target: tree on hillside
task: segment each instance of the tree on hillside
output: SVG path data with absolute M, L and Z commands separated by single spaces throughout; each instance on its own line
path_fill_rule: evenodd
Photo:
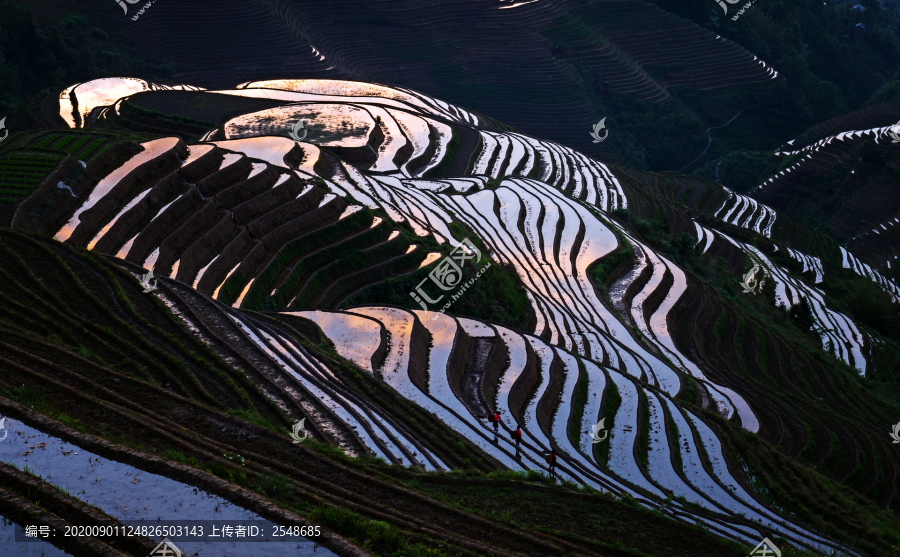
M 900 340 L 900 305 L 892 300 L 891 296 L 871 280 L 861 277 L 856 277 L 853 283 L 853 287 L 848 302 L 849 308 L 855 318 L 876 330 L 884 336 Z
M 813 116 L 818 121 L 825 121 L 838 115 L 842 112 L 841 107 L 843 103 L 842 96 L 837 86 L 829 81 L 823 81 L 815 90 L 813 98 Z
M 82 16 L 69 16 L 50 26 L 37 26 L 31 8 L 13 0 L 0 0 L 0 116 L 9 116 L 8 127 L 22 130 L 32 126 L 35 97 L 45 91 L 56 91 L 76 82 L 118 75 L 136 75 L 153 80 L 163 79 L 172 72 L 168 66 L 156 64 L 144 58 L 137 46 L 113 19 L 101 12 L 92 15 L 90 19 Z
M 807 297 L 803 296 L 800 296 L 800 302 L 790 308 L 790 317 L 792 322 L 803 332 L 811 332 L 815 324 L 815 322 L 811 306 Z

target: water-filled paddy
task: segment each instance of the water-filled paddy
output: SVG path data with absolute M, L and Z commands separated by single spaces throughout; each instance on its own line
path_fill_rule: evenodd
M 41 540 L 28 542 L 28 543 L 15 541 L 16 524 L 0 514 L 0 548 L 12 555 L 19 557 L 65 557 L 71 554 L 57 548 L 49 543 Z
M 8 435 L 0 444 L 0 460 L 24 469 L 61 488 L 84 502 L 97 507 L 118 520 L 174 521 L 179 520 L 213 520 L 220 521 L 259 520 L 262 525 L 263 518 L 220 497 L 186 484 L 99 456 L 53 436 L 45 434 L 14 419 L 6 418 L 5 425 Z M 289 542 L 179 542 L 186 555 L 204 557 L 230 557 L 331 556 L 331 552 L 304 539 L 305 543 Z M 6 540 L 6 526 L 0 526 L 0 539 Z M 58 554 L 49 552 L 56 549 L 49 547 L 46 557 Z M 46 544 L 22 544 L 37 547 Z

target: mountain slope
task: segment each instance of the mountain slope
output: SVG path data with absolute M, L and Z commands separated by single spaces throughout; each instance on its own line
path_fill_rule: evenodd
M 875 333 L 851 319 L 829 293 L 846 275 L 838 246 L 771 208 L 712 182 L 676 175 L 650 174 L 609 166 L 556 143 L 493 127 L 481 116 L 416 91 L 334 80 L 274 80 L 213 92 L 156 91 L 158 107 L 164 95 L 178 95 L 181 117 L 192 117 L 188 108 L 225 96 L 288 103 L 239 115 L 204 135 L 209 141 L 189 147 L 175 137 L 147 140 L 105 178 L 90 172 L 71 186 L 74 197 L 47 180 L 18 210 L 12 226 L 120 259 L 137 276 L 141 267 L 175 279 L 164 288 L 264 360 L 259 376 L 269 382 L 296 381 L 319 402 L 318 410 L 285 399 L 279 404 L 308 416 L 347 454 L 373 454 L 393 463 L 437 471 L 458 469 L 462 460 L 423 427 L 402 422 L 388 404 L 371 406 L 375 391 L 342 388 L 285 327 L 307 332 L 315 321 L 338 355 L 354 363 L 357 375 L 420 408 L 448 432 L 471 440 L 469 462 L 481 469 L 542 470 L 541 450 L 559 450 L 561 478 L 622 497 L 682 521 L 700 521 L 718 535 L 752 547 L 764 535 L 780 536 L 797 546 L 821 550 L 851 545 L 867 552 L 888 551 L 894 522 L 877 507 L 895 507 L 898 462 L 875 426 L 893 412 L 892 396 L 873 384 L 882 376 Z M 493 290 L 526 302 L 531 311 L 505 312 L 506 323 L 491 322 L 488 309 L 463 301 Z M 522 424 L 526 438 L 520 457 L 505 438 L 495 443 L 483 417 L 492 409 L 502 409 L 504 430 Z M 762 285 L 757 296 L 739 291 L 740 278 L 755 263 Z M 89 110 L 93 126 L 123 126 L 102 103 Z M 824 493 L 859 509 L 852 519 L 829 508 Z M 602 418 L 610 432 L 608 443 L 595 447 L 589 432 Z M 781 468 L 772 470 L 760 455 L 772 455 L 770 443 L 786 455 Z M 403 264 L 392 274 L 363 271 L 394 261 Z M 83 91 L 103 90 L 100 83 L 73 90 L 74 107 Z M 858 536 L 867 527 L 884 531 L 876 541 Z M 277 135 L 295 133 L 302 117 L 304 142 Z M 260 315 L 238 310 L 249 306 L 282 312 Z

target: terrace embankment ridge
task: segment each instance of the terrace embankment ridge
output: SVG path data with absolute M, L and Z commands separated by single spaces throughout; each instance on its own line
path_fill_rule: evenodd
M 127 212 L 121 215 L 116 222 L 96 244 L 94 249 L 101 253 L 110 254 L 115 254 L 117 249 L 133 236 L 136 226 L 140 230 L 148 224 L 155 214 L 151 208 L 168 199 L 174 199 L 184 189 L 184 185 L 177 172 L 173 172 L 158 181 L 135 206 L 137 210 Z M 84 242 L 82 238 L 77 245 L 83 245 L 92 239 L 90 237 Z
M 48 526 L 55 531 L 64 532 L 70 524 L 38 506 L 0 487 L 0 509 L 5 515 L 22 523 L 37 526 Z M 93 538 L 84 538 L 65 537 L 54 540 L 72 557 L 130 557 Z
M 509 348 L 498 332 L 484 366 L 484 371 L 481 383 L 482 395 L 487 404 L 488 410 L 496 409 L 496 402 L 499 389 L 500 380 L 504 373 L 511 363 Z
M 549 440 L 555 439 L 552 433 L 552 423 L 554 415 L 560 406 L 561 394 L 566 372 L 563 362 L 554 352 L 553 360 L 549 368 L 550 377 L 546 388 L 541 399 L 537 405 L 537 420 L 540 427 Z M 563 416 L 563 420 L 568 420 L 568 416 Z
M 212 172 L 221 165 L 225 152 L 217 146 L 212 145 L 212 148 L 188 164 L 182 167 L 180 172 L 185 181 L 189 183 L 193 183 Z
M 367 484 L 379 499 L 393 495 L 416 507 L 419 515 L 398 512 L 393 508 L 369 499 L 367 494 L 344 488 L 299 469 L 261 455 L 242 450 L 249 460 L 248 468 L 258 472 L 269 470 L 286 474 L 302 481 L 297 494 L 315 503 L 337 504 L 381 520 L 386 520 L 402 527 L 427 533 L 438 539 L 448 539 L 475 552 L 511 556 L 509 551 L 488 547 L 472 539 L 482 538 L 485 532 L 508 547 L 528 546 L 539 554 L 558 555 L 563 547 L 589 556 L 595 553 L 560 539 L 545 540 L 499 525 L 444 504 L 390 482 L 370 477 L 327 460 L 328 474 L 334 481 L 343 477 L 343 482 Z M 279 508 L 256 495 L 194 468 L 164 460 L 79 432 L 40 415 L 12 401 L 0 398 L 0 410 L 100 455 L 136 466 L 149 472 L 161 474 L 202 488 L 221 496 L 270 520 L 287 525 L 305 525 L 305 519 Z M 210 458 L 227 465 L 227 461 L 215 456 L 231 446 L 195 438 L 193 442 Z M 467 532 L 466 537 L 453 534 L 452 530 L 436 526 L 434 520 L 439 516 L 455 522 Z M 145 427 L 175 446 L 189 448 L 191 444 L 152 426 Z M 306 465 L 318 470 L 326 461 L 304 447 L 297 447 L 309 457 Z M 352 547 L 344 552 L 340 544 L 321 544 L 343 555 L 366 555 Z M 243 424 L 248 428 L 268 437 L 272 436 L 271 432 L 253 424 Z M 156 416 L 160 424 L 179 427 L 162 416 Z M 221 414 L 221 420 L 234 419 Z M 186 399 L 183 404 L 193 405 Z M 52 384 L 56 381 L 43 378 Z
M 428 330 L 414 313 L 410 313 L 413 323 L 410 336 L 409 349 L 410 350 L 407 370 L 410 378 L 414 385 L 423 392 L 428 393 L 428 364 L 432 341 L 432 336 Z
M 220 191 L 246 180 L 252 169 L 252 165 L 248 157 L 240 155 L 240 159 L 235 162 L 215 171 L 196 182 L 196 185 L 205 198 L 214 195 Z
M 539 379 L 539 358 L 529 342 L 525 341 L 525 345 L 527 353 L 527 362 L 523 370 L 511 388 L 509 395 L 509 407 L 517 423 L 524 423 L 524 412 L 528 398 L 538 383 Z
M 12 488 L 19 493 L 27 493 L 30 499 L 39 504 L 41 508 L 57 516 L 65 519 L 67 523 L 82 526 L 123 526 L 120 522 L 98 509 L 49 485 L 40 479 L 24 472 L 13 466 L 0 462 L 0 476 L 6 489 Z M 150 554 L 158 543 L 146 537 L 136 535 L 115 537 L 113 543 L 128 552 L 137 555 Z
M 91 161 L 83 169 L 77 161 L 72 161 L 78 166 L 66 165 L 67 173 L 59 178 L 71 188 L 77 198 L 73 197 L 67 190 L 57 188 L 57 182 L 47 181 L 26 200 L 22 202 L 13 218 L 11 228 L 20 229 L 26 232 L 47 235 L 53 234 L 65 223 L 67 219 L 80 205 L 96 184 L 104 177 L 141 151 L 141 147 L 131 141 L 122 141 L 110 147 Z

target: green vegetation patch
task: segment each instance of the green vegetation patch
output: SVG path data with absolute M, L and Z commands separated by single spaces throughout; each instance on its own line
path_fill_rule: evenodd
M 135 108 L 149 111 L 154 114 L 163 114 L 170 118 L 181 118 L 190 122 L 212 123 L 211 128 L 222 124 L 236 116 L 268 109 L 289 104 L 288 102 L 264 98 L 255 98 L 198 91 L 186 91 L 164 90 L 140 92 L 129 97 L 129 103 Z
M 97 125 L 103 124 L 107 127 L 122 128 L 139 132 L 150 133 L 161 135 L 177 135 L 190 141 L 197 140 L 206 133 L 217 126 L 211 122 L 165 113 L 159 111 L 143 108 L 134 104 L 126 99 L 121 105 L 118 113 L 107 112 L 104 119 L 98 119 Z
M 503 472 L 489 474 L 490 481 L 476 479 L 468 481 L 418 476 L 406 484 L 442 502 L 519 530 L 530 529 L 555 535 L 608 557 L 645 557 L 651 555 L 690 555 L 698 557 L 745 557 L 750 549 L 714 536 L 701 528 L 680 526 L 674 520 L 642 507 L 629 497 L 619 499 L 609 494 L 601 494 L 589 489 L 574 489 L 563 486 L 532 487 L 544 483 L 536 472 Z
M 444 175 L 453 163 L 459 149 L 460 143 L 460 139 L 456 130 L 452 130 L 452 137 L 447 147 L 447 151 L 439 164 L 426 172 L 423 176 L 423 178 L 431 178 L 444 176 Z
M 605 292 L 608 286 L 608 281 L 613 273 L 619 270 L 631 260 L 634 254 L 634 249 L 631 244 L 623 235 L 619 234 L 617 230 L 613 229 L 617 232 L 617 236 L 620 243 L 619 248 L 612 253 L 598 260 L 589 270 L 590 276 L 594 283 L 600 290 Z
M 622 401 L 621 396 L 614 382 L 607 378 L 607 384 L 603 400 L 603 408 L 601 414 L 605 427 L 608 431 L 612 430 L 615 423 L 615 416 Z M 601 465 L 606 466 L 609 458 L 610 442 L 595 444 L 594 449 L 597 460 Z
M 30 145 L 36 148 L 63 152 L 83 161 L 88 161 L 94 157 L 102 151 L 101 147 L 111 144 L 114 138 L 106 135 L 100 135 L 89 132 L 73 131 L 69 132 L 48 132 L 34 138 Z
M 312 510 L 308 518 L 332 530 L 340 532 L 363 549 L 371 554 L 390 557 L 441 557 L 445 555 L 441 550 L 432 548 L 420 543 L 412 544 L 399 530 L 383 521 L 367 519 L 349 510 L 329 505 L 320 505 Z
M 759 496 L 770 504 L 776 504 L 820 533 L 853 544 L 854 548 L 865 554 L 876 555 L 896 555 L 900 545 L 900 520 L 891 512 L 880 508 L 867 498 L 792 459 L 760 438 L 707 411 L 704 416 L 713 423 L 724 439 L 724 448 L 733 463 L 744 461 L 743 475 Z
M 425 290 L 436 300 L 440 294 L 445 294 L 438 302 L 428 307 L 429 311 L 439 311 L 465 285 L 474 280 L 446 311 L 449 314 L 481 319 L 525 331 L 533 331 L 536 319 L 523 285 L 514 268 L 501 265 L 487 256 L 487 249 L 478 236 L 458 223 L 451 223 L 450 228 L 459 241 L 468 236 L 482 252 L 482 260 L 477 264 L 468 259 L 463 269 L 463 279 L 457 288 L 446 293 L 440 291 L 428 277 L 440 260 L 403 276 L 387 279 L 352 296 L 343 304 L 347 306 L 381 304 L 385 303 L 418 310 L 423 309 L 410 294 L 421 282 Z M 439 252 L 443 256 L 448 255 L 452 248 L 446 244 L 439 246 L 431 236 L 417 239 L 419 244 L 430 252 Z M 490 267 L 476 279 L 476 275 L 490 262 Z
M 745 193 L 765 182 L 769 178 L 781 170 L 784 166 L 784 158 L 780 159 L 770 152 L 757 152 L 742 150 L 729 153 L 725 158 L 709 162 L 702 168 L 696 171 L 697 175 L 713 178 L 739 193 Z
M 159 60 L 150 60 L 145 53 L 145 49 L 130 36 L 121 21 L 121 15 L 112 10 L 95 9 L 88 15 L 82 14 L 72 15 L 72 9 L 41 9 L 43 17 L 52 17 L 55 21 L 48 25 L 37 25 L 33 7 L 13 0 L 0 0 L 0 85 L 0 115 L 8 115 L 7 127 L 14 132 L 31 129 L 38 123 L 46 127 L 62 125 L 56 102 L 41 103 L 49 95 L 51 102 L 66 86 L 99 78 L 134 75 L 157 82 L 164 81 L 171 72 L 171 67 Z
M 58 153 L 18 150 L 13 150 L 0 154 L 0 203 L 17 203 L 26 197 L 56 169 L 64 157 Z
M 569 435 L 570 439 L 578 439 L 582 434 L 580 427 L 584 413 L 584 407 L 587 401 L 588 389 L 588 376 L 583 361 L 578 359 L 579 371 L 579 375 L 574 392 L 571 405 L 572 411 L 569 423 Z M 565 416 L 558 416 L 562 418 Z

